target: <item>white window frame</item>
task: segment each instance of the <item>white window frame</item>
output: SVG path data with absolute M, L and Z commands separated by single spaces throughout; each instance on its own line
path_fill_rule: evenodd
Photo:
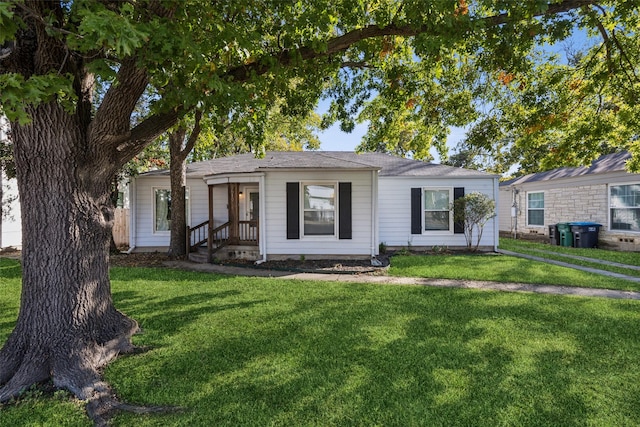
M 640 182 L 625 182 L 621 183 L 609 184 L 607 193 L 608 197 L 608 219 L 607 223 L 609 230 L 615 232 L 632 233 L 636 234 L 640 233 L 640 231 L 620 229 L 618 228 L 612 228 L 613 224 L 612 219 L 613 221 L 612 209 L 614 209 L 611 202 L 612 200 L 611 195 L 612 187 L 626 186 L 635 185 L 640 185 Z M 630 207 L 627 209 L 635 209 Z M 618 209 L 625 209 L 623 208 L 615 208 Z M 640 209 L 640 205 L 638 205 L 639 210 Z
M 301 239 L 312 240 L 338 240 L 339 207 L 338 205 L 339 197 L 338 193 L 339 189 L 337 181 L 304 181 L 300 183 L 300 235 Z M 325 186 L 333 186 L 334 190 L 334 221 L 333 234 L 329 235 L 315 235 L 311 234 L 309 235 L 305 234 L 305 187 L 314 185 Z M 312 209 L 306 209 L 306 211 L 316 211 Z
M 454 234 L 454 216 L 451 207 L 454 196 L 454 187 L 422 187 L 421 202 L 421 224 L 422 234 L 432 235 L 436 234 L 445 235 L 450 235 Z M 434 212 L 443 212 L 445 211 L 449 212 L 449 226 L 447 230 L 426 230 L 425 218 L 425 214 L 427 211 Z M 427 210 L 425 206 L 426 200 L 426 191 L 446 191 L 449 193 L 448 208 L 439 210 L 431 209 Z
M 166 186 L 153 186 L 152 189 L 152 233 L 156 235 L 170 235 L 170 224 L 168 230 L 157 230 L 156 225 L 156 211 L 157 213 L 156 204 L 156 192 L 160 190 L 164 190 L 169 192 L 171 195 L 171 188 Z M 191 202 L 190 193 L 190 188 L 185 186 L 185 190 L 186 204 L 185 202 L 186 215 L 185 213 L 187 225 L 191 225 L 191 213 L 190 200 Z
M 526 193 L 526 223 L 528 227 L 544 227 L 545 209 L 546 209 L 545 204 L 545 199 L 546 199 L 544 191 L 531 191 Z M 531 208 L 529 205 L 529 195 L 533 194 L 542 194 L 543 198 L 543 208 Z M 530 219 L 530 210 L 542 211 L 543 224 L 531 224 Z

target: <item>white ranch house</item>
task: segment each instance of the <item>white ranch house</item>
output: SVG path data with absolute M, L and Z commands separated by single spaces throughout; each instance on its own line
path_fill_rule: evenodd
M 466 240 L 454 222 L 449 206 L 455 198 L 476 190 L 496 200 L 498 192 L 498 176 L 485 173 L 397 157 L 380 153 L 308 152 L 267 152 L 264 158 L 256 158 L 252 153 L 189 164 L 187 170 L 187 218 L 192 249 L 207 247 L 208 259 L 243 258 L 258 260 L 313 258 L 375 258 L 381 244 L 391 249 L 397 248 L 430 249 L 434 247 L 466 247 Z M 170 184 L 168 171 L 154 171 L 137 176 L 130 185 L 130 247 L 132 251 L 166 251 L 169 243 Z M 496 250 L 498 242 L 498 221 L 495 217 L 485 227 L 480 248 Z
M 640 251 L 640 174 L 626 172 L 625 165 L 631 154 L 625 152 L 601 156 L 588 167 L 562 168 L 526 175 L 500 184 L 498 208 L 500 231 L 511 234 L 549 236 L 549 226 L 562 222 L 585 221 L 598 223 L 602 225 L 599 229 L 599 245 L 623 250 Z

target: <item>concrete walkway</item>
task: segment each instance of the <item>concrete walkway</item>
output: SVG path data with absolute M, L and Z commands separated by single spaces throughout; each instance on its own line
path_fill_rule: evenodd
M 634 265 L 624 264 L 616 262 L 582 256 L 563 253 L 558 252 L 539 249 L 533 249 L 529 248 L 526 250 L 533 252 L 549 255 L 553 255 L 565 258 L 584 261 L 596 264 L 604 265 L 622 268 L 632 270 L 640 271 L 640 266 Z
M 352 283 L 369 283 L 393 285 L 409 285 L 458 288 L 482 289 L 511 292 L 524 292 L 560 295 L 573 295 L 589 297 L 598 297 L 618 299 L 640 300 L 640 292 L 575 287 L 540 285 L 516 283 L 502 283 L 482 281 L 471 281 L 385 276 L 381 275 L 347 274 L 300 273 L 252 268 L 248 268 L 211 264 L 203 264 L 186 261 L 168 261 L 163 264 L 168 267 L 186 270 L 215 273 L 239 276 L 270 277 L 289 280 L 302 280 L 325 281 Z
M 583 266 L 561 261 L 515 252 L 504 250 L 498 250 L 498 252 L 507 255 L 514 256 L 546 263 L 570 268 L 614 278 L 622 279 L 638 283 L 640 283 L 640 277 L 632 276 L 591 267 Z M 560 254 L 555 252 L 535 250 L 535 252 L 552 255 L 594 263 L 636 270 L 640 270 L 640 267 L 594 259 L 580 256 Z

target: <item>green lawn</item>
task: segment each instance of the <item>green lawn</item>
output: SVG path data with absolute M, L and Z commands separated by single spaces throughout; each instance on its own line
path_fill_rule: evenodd
M 500 248 L 503 249 L 553 260 L 571 263 L 577 265 L 609 271 L 635 277 L 640 277 L 640 271 L 636 269 L 624 268 L 624 267 L 608 265 L 601 262 L 593 262 L 586 260 L 571 258 L 576 256 L 599 260 L 632 266 L 640 266 L 640 254 L 632 252 L 621 252 L 608 250 L 577 248 L 557 246 L 553 246 L 541 243 L 500 238 Z
M 516 240 L 508 238 L 500 238 L 499 246 L 502 249 L 517 251 L 531 249 L 543 250 L 563 254 L 575 255 L 637 266 L 640 266 L 640 254 L 636 252 L 629 252 L 617 251 L 593 248 L 580 248 L 566 247 L 535 242 L 523 240 Z
M 640 290 L 640 283 L 607 277 L 573 269 L 506 255 L 490 254 L 456 255 L 405 255 L 392 257 L 389 275 L 400 276 L 467 280 L 478 280 L 555 285 L 587 287 L 626 290 Z
M 161 269 L 113 268 L 112 275 L 114 299 L 119 308 L 139 321 L 146 333 L 135 337 L 136 343 L 153 348 L 147 353 L 118 359 L 106 370 L 106 377 L 123 399 L 133 403 L 171 405 L 184 408 L 181 412 L 165 415 L 117 415 L 115 426 L 491 426 L 599 426 L 640 425 L 640 357 L 640 302 L 457 289 L 242 278 Z M 48 399 L 33 393 L 17 405 L 0 408 L 0 426 L 27 425 L 88 425 L 80 405 L 66 399 L 64 392 Z M 18 263 L 0 259 L 0 339 L 6 339 L 17 314 L 19 291 Z

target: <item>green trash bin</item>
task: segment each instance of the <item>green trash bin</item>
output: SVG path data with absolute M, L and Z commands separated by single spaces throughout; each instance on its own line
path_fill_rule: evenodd
M 573 247 L 573 236 L 570 223 L 558 223 L 557 226 L 559 237 L 559 242 L 560 246 L 569 247 Z

